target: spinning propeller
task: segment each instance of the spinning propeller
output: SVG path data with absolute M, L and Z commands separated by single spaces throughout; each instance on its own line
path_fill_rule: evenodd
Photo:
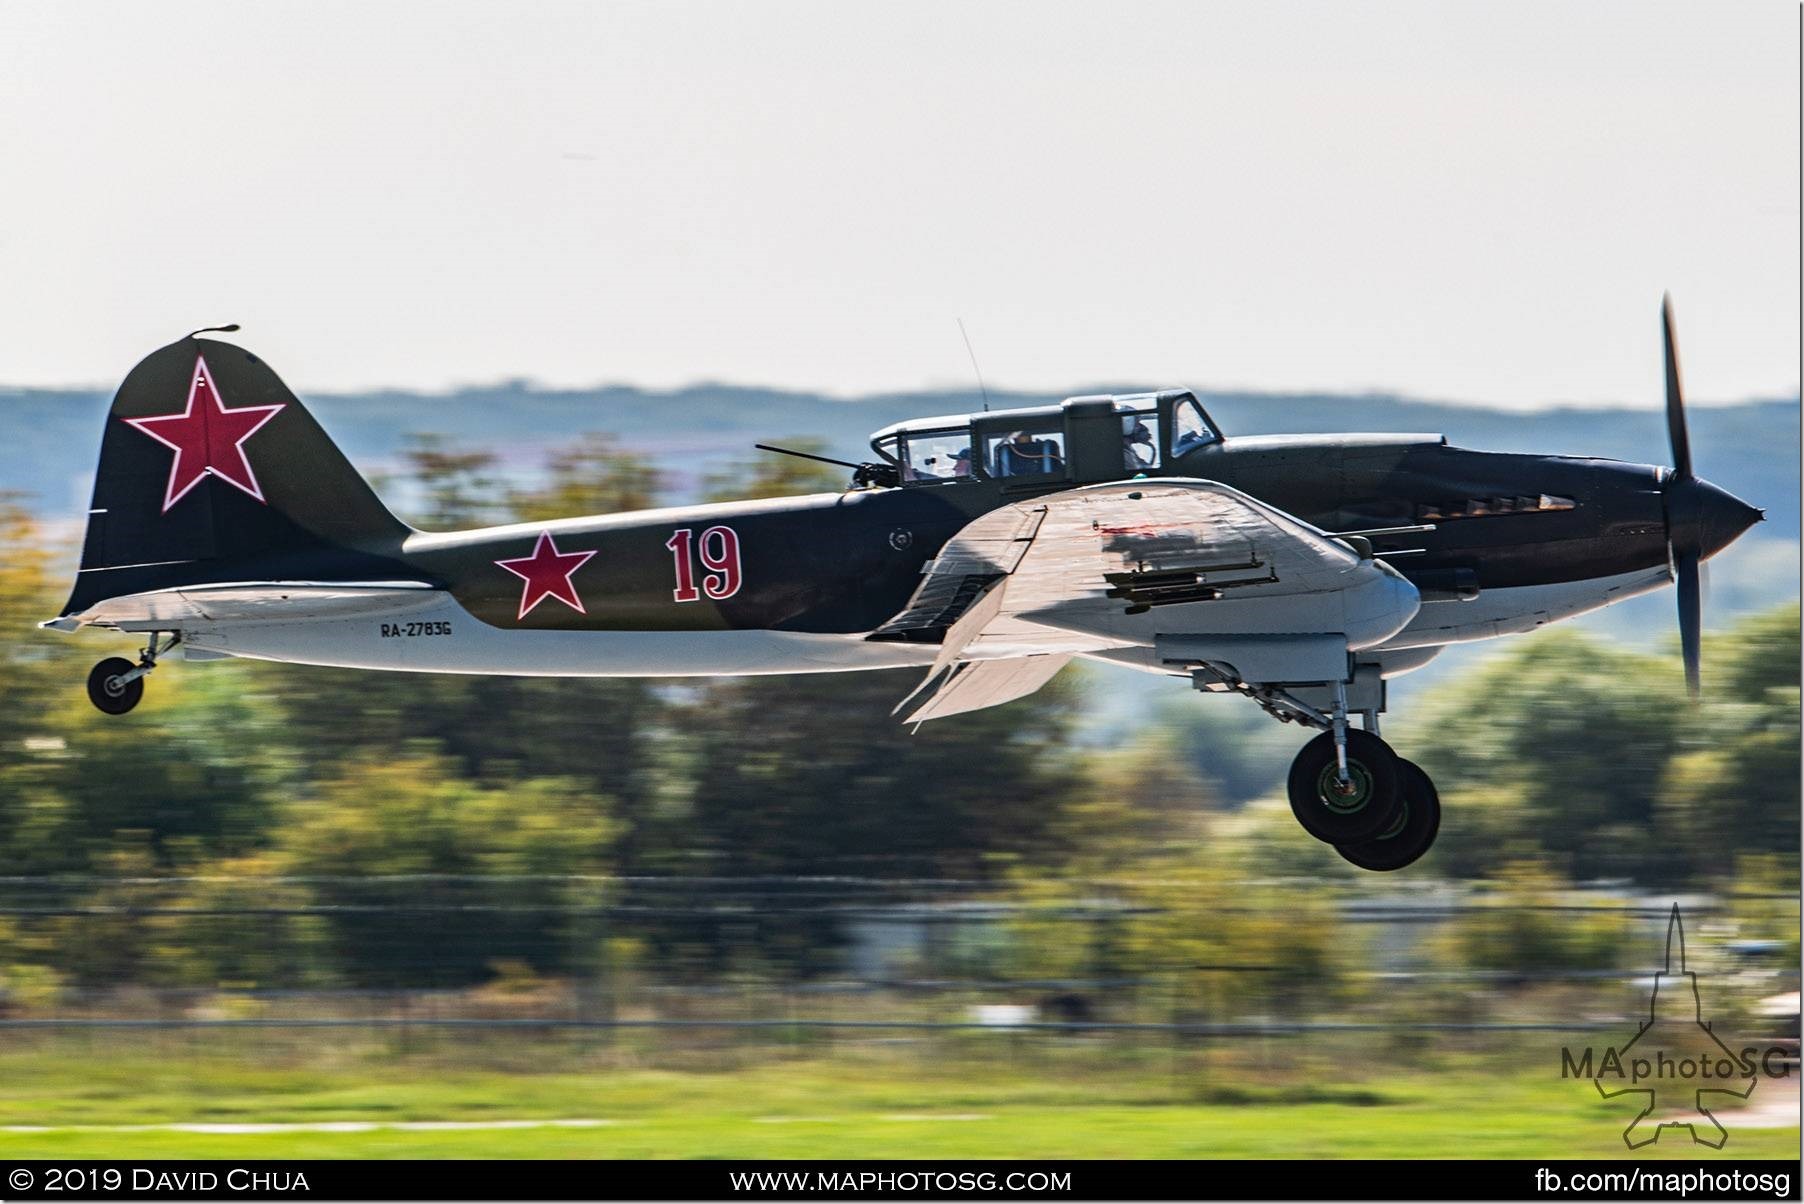
M 1667 425 L 1673 465 L 1662 487 L 1668 548 L 1677 591 L 1679 625 L 1688 692 L 1696 700 L 1700 689 L 1702 598 L 1700 565 L 1705 558 L 1721 549 L 1764 514 L 1694 474 L 1678 364 L 1671 297 L 1667 294 L 1662 305 Z

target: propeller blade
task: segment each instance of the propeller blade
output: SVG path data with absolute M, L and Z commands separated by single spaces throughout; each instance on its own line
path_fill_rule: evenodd
M 1666 394 L 1666 411 L 1669 439 L 1673 459 L 1674 477 L 1682 479 L 1692 476 L 1692 465 L 1687 427 L 1684 410 L 1674 329 L 1674 319 L 1670 294 L 1665 294 L 1662 301 Z
M 1695 551 L 1678 553 L 1674 566 L 1678 600 L 1678 612 L 1682 651 L 1688 694 L 1695 701 L 1700 695 L 1701 635 L 1701 607 L 1700 562 Z

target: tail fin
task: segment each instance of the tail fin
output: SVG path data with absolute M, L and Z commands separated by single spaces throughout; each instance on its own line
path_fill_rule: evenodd
M 391 514 L 289 389 L 259 357 L 233 344 L 190 336 L 150 354 L 131 371 L 115 396 L 104 432 L 77 586 L 66 615 L 94 598 L 214 577 L 206 561 L 249 565 L 292 560 L 320 563 L 320 553 L 350 553 L 353 560 L 393 554 L 409 529 Z

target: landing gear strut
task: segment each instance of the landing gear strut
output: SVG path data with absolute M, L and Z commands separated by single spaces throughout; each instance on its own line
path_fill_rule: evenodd
M 95 707 L 107 714 L 120 715 L 131 711 L 141 700 L 144 690 L 143 680 L 155 667 L 158 658 L 172 649 L 181 641 L 179 633 L 171 635 L 166 643 L 160 643 L 161 632 L 152 632 L 136 664 L 122 657 L 106 658 L 93 667 L 87 681 L 88 696 Z
M 1247 682 L 1223 667 L 1206 663 L 1192 670 L 1192 682 L 1199 691 L 1239 693 L 1250 698 L 1276 719 L 1320 730 L 1297 754 L 1288 776 L 1288 797 L 1294 817 L 1312 836 L 1334 846 L 1343 859 L 1366 870 L 1398 870 L 1419 860 L 1434 843 L 1440 820 L 1440 801 L 1431 780 L 1419 767 L 1400 758 L 1379 735 L 1379 717 L 1384 709 L 1383 679 L 1378 665 L 1356 664 L 1350 680 L 1298 686 Z M 1353 715 L 1361 719 L 1361 729 L 1350 726 Z
M 1334 846 L 1344 860 L 1367 870 L 1390 871 L 1412 864 L 1430 849 L 1438 832 L 1441 810 L 1438 795 L 1426 773 L 1413 763 L 1400 758 L 1371 730 L 1348 729 L 1343 719 L 1305 745 L 1293 763 L 1288 782 L 1290 804 L 1294 815 L 1309 834 Z

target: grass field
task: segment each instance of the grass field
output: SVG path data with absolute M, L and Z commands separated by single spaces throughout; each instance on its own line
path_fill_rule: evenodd
M 854 1050 L 792 1054 L 726 1069 L 660 1069 L 611 1066 L 588 1069 L 567 1047 L 513 1048 L 506 1068 L 440 1048 L 427 1057 L 365 1049 L 278 1050 L 133 1047 L 112 1038 L 98 1046 L 52 1040 L 0 1051 L 0 1157 L 144 1157 L 809 1158 L 1118 1157 L 1604 1157 L 1627 1154 L 1619 1135 L 1634 1108 L 1599 1100 L 1589 1083 L 1560 1079 L 1553 1057 L 1465 1056 L 1424 1069 L 1338 1073 L 1329 1057 L 1273 1074 L 1249 1057 L 1190 1059 L 1027 1046 L 1006 1050 Z M 1764 1081 L 1754 1094 L 1761 1127 L 1724 1118 L 1732 1138 L 1721 1153 L 1667 1136 L 1647 1154 L 1679 1158 L 1797 1157 L 1797 1121 L 1774 1106 L 1794 1081 Z M 399 1126 L 554 1121 L 586 1123 L 482 1129 Z

